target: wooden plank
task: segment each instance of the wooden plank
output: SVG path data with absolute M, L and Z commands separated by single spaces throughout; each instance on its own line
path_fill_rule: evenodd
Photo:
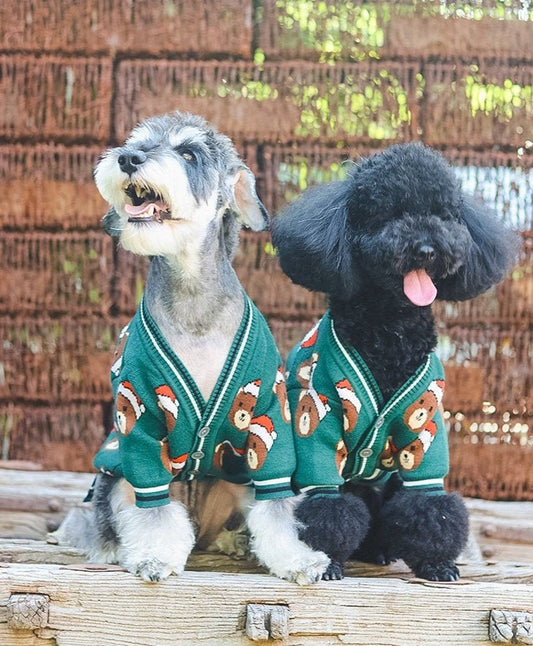
M 47 532 L 56 529 L 69 509 L 82 501 L 94 477 L 94 474 L 52 471 L 8 469 L 0 466 L 0 537 L 39 539 L 45 538 Z
M 4 468 L 9 462 L 0 463 L 0 538 L 43 539 L 48 531 L 55 529 L 70 508 L 81 503 L 93 479 L 94 474 L 57 471 L 33 471 Z M 491 561 L 504 561 L 522 563 L 533 563 L 533 502 L 503 502 L 474 499 L 465 499 L 469 510 L 472 535 L 478 543 L 484 558 Z
M 83 568 L 86 563 L 86 556 L 76 548 L 61 546 L 36 540 L 14 539 L 0 539 L 0 562 L 9 563 L 77 565 Z M 486 582 L 516 583 L 533 584 L 533 562 L 524 563 L 497 561 L 473 561 L 459 563 L 463 578 Z M 265 574 L 266 570 L 251 559 L 238 559 L 214 552 L 193 551 L 188 561 L 186 571 L 235 573 L 246 574 Z M 413 576 L 408 567 L 401 561 L 395 562 L 387 566 L 380 566 L 350 560 L 346 567 L 346 577 L 369 577 L 413 579 Z
M 249 644 L 245 632 L 245 616 L 247 603 L 283 605 L 289 607 L 289 636 L 285 644 L 330 646 L 334 644 L 404 646 L 411 644 L 430 646 L 489 644 L 488 621 L 490 609 L 510 608 L 527 611 L 533 607 L 533 587 L 522 584 L 487 583 L 464 581 L 458 584 L 409 581 L 398 578 L 348 578 L 338 582 L 324 582 L 304 588 L 266 575 L 198 572 L 188 572 L 155 585 L 145 583 L 130 574 L 117 570 L 87 572 L 56 565 L 9 564 L 0 571 L 0 642 L 3 646 L 40 645 L 54 639 L 63 646 L 88 646 L 112 644 L 116 646 L 157 646 L 176 643 L 221 646 Z M 13 593 L 46 595 L 49 599 L 49 613 L 46 627 L 35 630 L 36 640 L 29 641 L 25 630 L 12 630 L 7 623 L 7 605 Z
M 498 560 L 513 561 L 529 563 L 533 562 L 533 502 L 499 502 L 476 499 L 467 499 L 467 505 L 469 510 L 471 530 L 481 549 L 483 557 L 490 560 Z

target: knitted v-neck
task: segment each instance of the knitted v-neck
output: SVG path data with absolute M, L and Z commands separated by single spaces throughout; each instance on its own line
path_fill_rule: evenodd
M 442 493 L 443 479 L 448 469 L 447 437 L 439 407 L 444 387 L 444 373 L 442 365 L 435 353 L 430 353 L 411 377 L 385 402 L 371 371 L 357 351 L 340 340 L 328 311 L 315 327 L 291 353 L 288 360 L 288 393 L 296 438 L 297 462 L 296 483 L 303 492 L 335 493 L 344 481 L 384 482 L 392 471 L 398 471 L 407 487 L 423 488 L 429 493 Z M 422 400 L 418 414 L 423 421 L 421 428 L 413 428 L 407 412 Z M 424 411 L 424 405 L 431 405 L 431 413 Z M 354 421 L 350 427 L 349 417 Z
M 180 359 L 170 347 L 149 312 L 143 300 L 130 324 L 121 334 L 121 355 L 115 358 L 111 375 L 115 405 L 115 428 L 95 458 L 95 467 L 117 476 L 124 476 L 134 487 L 137 506 L 154 506 L 168 503 L 168 485 L 172 479 L 188 480 L 209 476 L 218 477 L 237 483 L 254 485 L 257 498 L 279 498 L 293 495 L 291 477 L 295 467 L 294 444 L 289 420 L 284 418 L 282 407 L 287 398 L 280 357 L 265 319 L 246 295 L 244 312 L 223 367 L 210 397 L 205 401 L 196 383 Z

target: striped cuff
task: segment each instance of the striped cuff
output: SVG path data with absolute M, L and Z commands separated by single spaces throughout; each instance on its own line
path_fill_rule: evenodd
M 290 477 L 282 477 L 274 479 L 259 481 L 253 481 L 253 485 L 255 489 L 255 496 L 256 500 L 267 500 L 291 497 L 295 495 L 293 490 L 292 490 Z
M 443 478 L 434 478 L 436 479 L 431 479 L 416 481 L 404 481 L 403 485 L 405 489 L 413 491 L 421 492 L 427 495 L 442 495 L 446 494 L 444 487 L 444 482 Z
M 301 488 L 300 491 L 308 496 L 313 497 L 341 497 L 339 486 L 335 485 L 313 485 Z
M 140 508 L 149 508 L 167 505 L 170 503 L 169 488 L 168 483 L 167 485 L 145 488 L 134 488 L 135 496 L 136 506 Z

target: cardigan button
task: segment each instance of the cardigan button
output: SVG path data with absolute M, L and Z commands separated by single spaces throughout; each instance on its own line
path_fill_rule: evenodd
M 194 452 L 193 452 L 190 457 L 195 460 L 201 460 L 205 455 L 205 453 L 203 451 L 199 450 Z
M 197 434 L 199 438 L 205 438 L 210 432 L 210 428 L 207 426 L 205 426 L 200 429 Z
M 373 455 L 373 450 L 370 448 L 365 448 L 361 450 L 359 454 L 361 458 L 368 458 Z

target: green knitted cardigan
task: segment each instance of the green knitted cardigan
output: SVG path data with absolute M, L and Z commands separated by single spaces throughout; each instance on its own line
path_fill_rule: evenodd
M 111 372 L 115 409 L 115 426 L 94 459 L 94 466 L 102 472 L 125 478 L 134 488 L 137 507 L 153 507 L 169 504 L 169 483 L 174 479 L 187 480 L 212 476 L 237 483 L 254 485 L 257 500 L 294 496 L 290 479 L 295 469 L 295 452 L 280 356 L 265 320 L 251 300 L 245 295 L 244 315 L 212 395 L 205 401 L 191 375 L 167 343 L 142 300 L 131 322 L 121 333 Z
M 338 495 L 339 488 L 346 480 L 377 485 L 385 482 L 393 471 L 399 473 L 406 488 L 433 494 L 444 494 L 443 479 L 448 471 L 448 456 L 447 435 L 443 420 L 441 403 L 444 386 L 444 369 L 434 352 L 429 354 L 424 362 L 389 401 L 385 402 L 372 374 L 359 354 L 352 348 L 343 344 L 336 333 L 333 321 L 328 311 L 321 320 L 292 351 L 288 360 L 287 388 L 294 428 L 297 456 L 295 482 L 298 490 L 314 495 Z

